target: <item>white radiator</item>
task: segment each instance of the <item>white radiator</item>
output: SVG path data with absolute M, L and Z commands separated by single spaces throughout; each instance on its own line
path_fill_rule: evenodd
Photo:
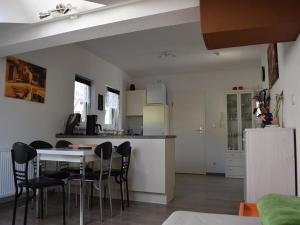
M 15 191 L 14 182 L 12 165 L 11 156 L 11 152 L 9 151 L 0 151 L 0 198 L 8 197 L 9 196 L 14 195 Z M 33 167 L 31 163 L 30 162 L 29 171 L 29 177 L 33 177 Z

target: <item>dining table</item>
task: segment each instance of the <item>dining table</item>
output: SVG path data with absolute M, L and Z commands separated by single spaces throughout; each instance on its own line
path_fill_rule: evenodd
M 81 176 L 80 185 L 80 225 L 84 225 L 84 221 L 85 199 L 84 194 L 85 196 L 85 177 L 86 173 L 85 169 L 87 163 L 92 162 L 99 161 L 100 159 L 94 152 L 93 148 L 87 149 L 77 148 L 79 149 L 69 148 L 53 148 L 49 149 L 37 149 L 37 177 L 40 173 L 40 165 L 41 161 L 63 162 L 76 163 L 80 164 L 80 172 Z M 114 150 L 112 158 L 121 157 Z M 38 209 L 38 200 L 36 203 Z

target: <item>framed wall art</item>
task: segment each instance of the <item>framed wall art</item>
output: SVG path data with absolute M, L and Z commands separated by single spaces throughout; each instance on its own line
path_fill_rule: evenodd
M 268 61 L 269 82 L 269 88 L 271 89 L 278 79 L 279 77 L 278 59 L 277 44 L 269 44 L 267 51 Z
M 34 102 L 45 103 L 46 81 L 46 69 L 36 65 L 27 62 L 22 60 L 15 57 L 10 56 L 7 57 L 6 68 L 5 91 L 5 96 L 8 97 L 30 101 Z

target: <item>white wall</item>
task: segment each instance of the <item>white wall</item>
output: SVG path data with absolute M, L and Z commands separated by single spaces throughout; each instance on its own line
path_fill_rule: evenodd
M 125 97 L 124 93 L 127 82 L 127 74 L 115 66 L 99 58 L 77 45 L 70 45 L 65 46 L 36 51 L 16 56 L 28 62 L 47 68 L 46 89 L 46 99 L 44 104 L 31 102 L 4 97 L 5 68 L 6 62 L 6 58 L 0 58 L 0 149 L 5 148 L 9 148 L 15 141 L 23 141 L 27 143 L 37 139 L 48 141 L 54 144 L 55 140 L 55 134 L 64 131 L 64 124 L 68 115 L 73 112 L 73 106 L 74 84 L 75 74 L 79 74 L 92 80 L 94 84 L 92 99 L 92 113 L 96 113 L 99 117 L 98 122 L 103 124 L 104 116 L 104 112 L 96 111 L 96 102 L 95 95 L 100 94 L 104 94 L 106 89 L 105 84 L 121 91 L 121 96 Z M 121 116 L 124 109 L 124 97 L 121 101 Z M 124 116 L 122 120 L 124 126 Z
M 192 74 L 164 75 L 152 77 L 134 77 L 131 82 L 135 83 L 138 89 L 146 88 L 145 87 L 147 83 L 154 82 L 158 80 L 162 80 L 166 84 L 168 92 L 168 103 L 172 102 L 172 94 L 179 88 L 191 89 L 193 90 L 200 89 L 205 92 L 206 100 L 206 120 L 205 124 L 206 130 L 206 144 L 207 172 L 224 173 L 224 165 L 224 152 L 226 136 L 224 127 L 220 127 L 220 117 L 221 112 L 225 112 L 225 100 L 224 93 L 231 90 L 232 86 L 241 85 L 250 89 L 257 89 L 260 83 L 261 74 L 260 63 L 258 62 L 242 69 L 221 71 L 207 72 Z M 213 128 L 213 124 L 217 124 L 217 128 Z
M 283 110 L 282 114 L 283 124 L 284 127 L 292 128 L 296 128 L 296 135 L 298 150 L 297 148 L 298 164 L 298 182 L 300 179 L 300 148 L 299 150 L 300 142 L 300 90 L 299 86 L 300 82 L 300 38 L 298 37 L 297 41 L 288 43 L 282 43 L 278 44 L 278 50 L 279 72 L 279 78 L 273 87 L 271 91 L 271 108 L 274 109 L 275 99 L 275 95 L 280 93 L 283 89 L 284 93 Z M 264 55 L 262 62 L 268 68 L 266 65 L 267 61 L 266 59 L 266 55 Z M 298 184 L 298 194 L 300 190 L 300 188 Z M 293 97 L 294 99 L 294 104 L 293 101 Z

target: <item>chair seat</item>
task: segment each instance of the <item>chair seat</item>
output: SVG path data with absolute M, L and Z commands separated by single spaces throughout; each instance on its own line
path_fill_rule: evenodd
M 111 176 L 117 176 L 122 174 L 120 173 L 122 173 L 120 169 L 112 169 L 111 172 Z
M 85 175 L 85 180 L 90 181 L 95 181 L 99 180 L 100 176 L 99 172 L 91 172 L 93 173 L 89 173 Z M 81 174 L 78 174 L 70 176 L 70 178 L 68 179 L 73 180 L 81 180 L 82 176 Z M 103 173 L 102 179 L 107 179 L 108 175 L 106 172 L 104 175 Z
M 22 187 L 26 187 L 34 189 L 42 188 L 47 187 L 55 186 L 64 185 L 64 182 L 62 180 L 58 179 L 51 178 L 43 176 L 40 177 L 28 180 L 28 185 L 24 182 L 19 183 L 19 186 Z
M 80 174 L 80 168 L 78 167 L 68 167 L 66 168 L 62 168 L 61 171 L 74 174 Z M 87 166 L 85 170 L 87 174 L 88 173 L 91 173 L 92 171 L 92 169 L 88 167 Z
M 66 179 L 71 175 L 67 172 L 63 171 L 45 171 L 44 173 L 43 171 L 43 176 L 50 178 L 61 179 L 61 180 Z

